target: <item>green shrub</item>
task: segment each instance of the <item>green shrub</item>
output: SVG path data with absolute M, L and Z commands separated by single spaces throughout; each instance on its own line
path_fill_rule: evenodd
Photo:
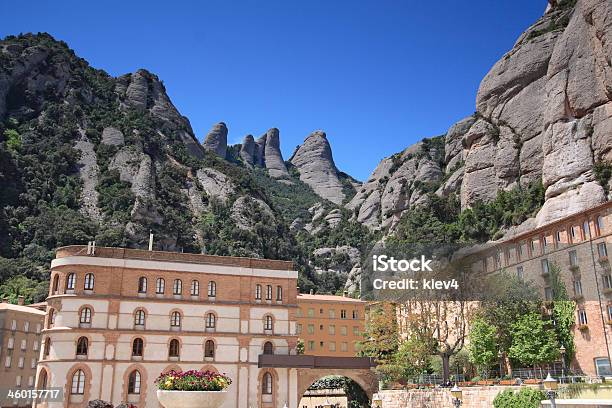
M 541 404 L 541 401 L 547 398 L 543 391 L 532 388 L 525 387 L 520 389 L 518 393 L 508 389 L 498 394 L 493 401 L 494 408 L 540 408 Z

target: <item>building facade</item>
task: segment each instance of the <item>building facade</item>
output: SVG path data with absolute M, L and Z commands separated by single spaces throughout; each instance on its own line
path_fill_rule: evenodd
M 32 307 L 24 306 L 22 297 L 19 304 L 15 305 L 4 302 L 0 304 L 0 359 L 2 366 L 0 378 L 0 389 L 24 390 L 34 388 L 36 371 L 41 343 L 41 334 L 44 322 L 45 312 Z M 11 401 L 2 401 L 2 404 L 8 404 L 13 405 Z
M 365 326 L 366 302 L 346 296 L 341 296 L 306 294 L 298 294 L 297 299 L 298 306 L 297 323 L 297 334 L 304 344 L 304 354 L 310 355 L 323 356 L 350 357 L 355 356 L 358 350 L 358 342 L 363 340 L 362 336 Z
M 541 290 L 544 300 L 552 300 L 551 270 L 555 265 L 559 270 L 559 275 L 569 295 L 576 303 L 576 324 L 573 331 L 576 348 L 576 355 L 570 367 L 587 375 L 612 376 L 610 361 L 612 342 L 612 273 L 608 253 L 612 248 L 612 203 L 608 202 L 604 204 L 519 235 L 500 243 L 485 252 L 475 266 L 475 270 L 486 274 L 504 271 L 515 275 L 522 279 L 535 282 Z
M 297 371 L 291 368 L 258 368 L 258 359 L 261 354 L 295 355 L 296 349 L 297 273 L 290 262 L 113 248 L 96 248 L 92 250 L 82 246 L 71 246 L 58 249 L 51 266 L 51 280 L 39 367 L 36 382 L 38 388 L 62 387 L 65 395 L 64 402 L 40 402 L 39 406 L 60 407 L 84 407 L 89 400 L 100 399 L 114 403 L 128 402 L 140 407 L 159 407 L 154 381 L 160 373 L 170 370 L 209 369 L 227 374 L 232 380 L 224 407 L 297 407 Z

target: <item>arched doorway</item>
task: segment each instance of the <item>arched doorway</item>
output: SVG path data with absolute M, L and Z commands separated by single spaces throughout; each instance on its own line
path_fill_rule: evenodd
M 304 391 L 300 390 L 300 399 L 298 407 L 303 408 L 314 408 L 324 406 L 330 406 L 333 408 L 344 408 L 348 407 L 355 408 L 369 408 L 372 395 L 368 393 L 360 383 L 363 383 L 362 379 L 354 375 L 349 376 L 339 375 L 327 375 L 313 381 Z

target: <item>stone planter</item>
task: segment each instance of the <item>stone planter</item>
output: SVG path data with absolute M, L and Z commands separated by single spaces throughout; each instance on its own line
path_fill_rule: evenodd
M 166 408 L 219 408 L 225 400 L 227 396 L 227 391 L 177 391 L 157 390 L 157 397 L 161 405 Z

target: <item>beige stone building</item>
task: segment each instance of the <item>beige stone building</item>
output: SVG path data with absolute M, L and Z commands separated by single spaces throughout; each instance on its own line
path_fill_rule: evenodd
M 0 378 L 0 390 L 25 390 L 34 388 L 36 371 L 41 343 L 41 334 L 44 322 L 45 312 L 32 307 L 24 306 L 22 297 L 18 305 L 0 302 L 0 359 L 2 366 Z M 12 401 L 2 401 L 3 405 L 8 404 L 13 405 Z M 23 405 L 21 400 L 18 405 Z
M 297 317 L 297 332 L 299 337 L 304 343 L 304 355 L 350 357 L 354 356 L 358 350 L 358 342 L 363 340 L 363 334 L 365 326 L 366 302 L 346 296 L 342 296 L 307 294 L 298 294 L 297 299 L 298 306 Z
M 612 248 L 612 201 L 604 204 L 519 235 L 509 240 L 499 243 L 484 253 L 474 268 L 483 273 L 495 273 L 503 270 L 524 279 L 533 281 L 541 288 L 543 298 L 550 299 L 552 294 L 550 269 L 553 264 L 560 268 L 560 275 L 570 296 L 577 303 L 574 336 L 577 353 L 571 367 L 588 375 L 611 376 L 610 360 L 612 343 L 612 272 L 608 253 Z
M 140 407 L 159 408 L 154 381 L 160 373 L 172 369 L 209 369 L 225 373 L 233 380 L 223 407 L 282 407 L 297 408 L 297 372 L 294 368 L 258 367 L 258 359 L 261 354 L 296 355 L 297 273 L 290 262 L 114 248 L 97 248 L 93 251 L 81 245 L 59 248 L 51 266 L 51 282 L 37 380 L 38 388 L 62 387 L 65 394 L 64 401 L 37 404 L 52 407 L 84 407 L 89 400 L 98 398 L 116 404 L 127 401 Z

